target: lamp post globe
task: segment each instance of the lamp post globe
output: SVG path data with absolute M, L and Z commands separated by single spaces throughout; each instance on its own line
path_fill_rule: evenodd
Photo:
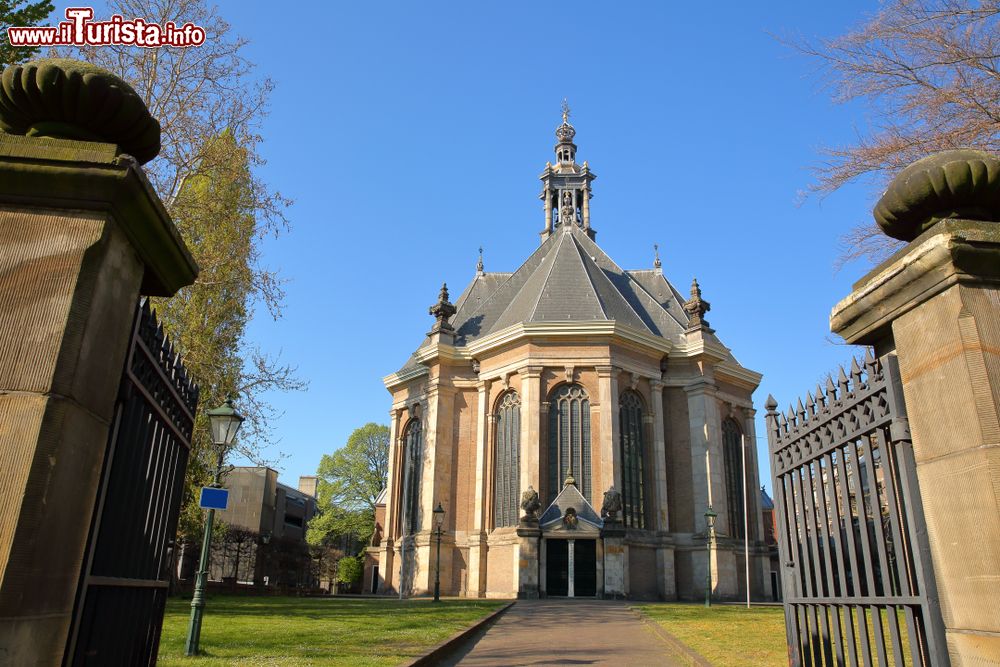
M 236 437 L 244 418 L 234 407 L 232 398 L 228 398 L 221 406 L 208 410 L 213 444 L 216 449 L 216 462 L 211 487 L 220 489 L 223 462 L 226 452 L 235 443 Z M 208 509 L 199 564 L 191 606 L 192 610 L 186 645 L 186 655 L 193 656 L 198 654 L 203 613 L 205 604 L 204 591 L 207 579 L 207 571 L 215 509 Z
M 440 501 L 437 506 L 433 511 L 433 518 L 437 540 L 436 555 L 436 566 L 434 590 L 434 602 L 440 601 L 440 558 L 442 529 L 444 521 L 445 512 Z
M 235 409 L 232 398 L 228 398 L 221 406 L 207 411 L 210 421 L 213 442 L 217 447 L 228 448 L 234 444 L 236 436 L 244 420 L 243 416 Z
M 707 547 L 706 551 L 707 555 L 706 570 L 706 594 L 705 607 L 711 607 L 712 580 L 712 573 L 711 569 L 712 563 L 712 549 L 714 545 L 715 529 L 715 521 L 718 515 L 713 509 L 711 505 L 709 505 L 704 515 L 706 520 L 707 534 Z

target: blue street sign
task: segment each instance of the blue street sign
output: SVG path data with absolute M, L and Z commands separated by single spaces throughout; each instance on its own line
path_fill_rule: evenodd
M 200 508 L 223 510 L 227 509 L 229 490 L 222 488 L 203 487 L 201 490 L 200 503 Z

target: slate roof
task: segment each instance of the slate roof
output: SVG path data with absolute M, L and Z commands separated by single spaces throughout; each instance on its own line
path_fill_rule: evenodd
M 565 514 L 568 509 L 573 508 L 577 514 L 577 518 L 586 522 L 597 528 L 602 528 L 604 524 L 602 518 L 574 484 L 566 484 L 550 505 L 543 513 L 539 519 L 539 524 L 543 529 L 557 524 Z
M 774 510 L 774 505 L 773 501 L 762 486 L 760 491 L 761 495 L 762 510 Z
M 457 310 L 451 321 L 456 333 L 455 346 L 466 346 L 478 339 L 519 323 L 583 321 L 616 321 L 642 332 L 676 341 L 680 341 L 689 322 L 683 307 L 685 299 L 663 276 L 660 270 L 624 271 L 581 229 L 574 225 L 556 229 L 514 273 L 477 273 L 455 303 Z M 411 357 L 400 372 L 418 367 L 415 357 Z M 430 343 L 425 340 L 421 347 Z

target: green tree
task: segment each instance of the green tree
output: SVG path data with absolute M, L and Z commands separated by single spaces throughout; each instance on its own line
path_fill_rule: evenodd
M 361 558 L 351 556 L 342 558 L 338 563 L 337 574 L 337 580 L 341 583 L 350 585 L 360 581 L 363 573 Z
M 274 386 L 275 378 L 245 364 L 245 328 L 252 311 L 254 273 L 250 264 L 258 224 L 254 208 L 248 151 L 238 144 L 233 133 L 227 130 L 203 145 L 198 168 L 185 179 L 170 206 L 175 221 L 200 267 L 198 280 L 169 299 L 153 299 L 159 318 L 181 352 L 188 371 L 201 385 L 201 408 L 196 416 L 196 429 L 188 471 L 188 481 L 193 500 L 194 491 L 209 480 L 214 458 L 206 407 L 214 407 L 231 395 L 241 396 L 241 408 L 259 414 L 253 388 L 259 385 Z M 182 517 L 182 533 L 189 537 L 197 536 L 202 517 L 194 502 L 188 502 Z M 261 426 L 251 419 L 247 424 L 250 437 L 239 440 L 238 451 L 252 460 L 261 454 L 255 447 Z M 289 368 L 277 380 L 287 387 L 296 383 Z
M 877 196 L 891 177 L 917 159 L 937 151 L 965 147 L 1000 152 L 1000 4 L 995 0 L 886 0 L 874 15 L 846 34 L 823 42 L 798 42 L 795 47 L 817 60 L 837 102 L 861 101 L 868 107 L 872 121 L 853 143 L 826 149 L 826 161 L 817 168 L 818 180 L 812 190 L 827 194 L 850 182 L 868 178 Z M 844 251 L 840 263 L 862 257 L 878 262 L 901 245 L 883 234 L 870 222 L 860 225 L 843 237 Z
M 52 12 L 54 7 L 50 0 L 44 0 L 37 2 L 26 2 L 22 0 L 12 2 L 5 0 L 0 0 L 0 69 L 12 64 L 20 63 L 30 59 L 39 53 L 39 47 L 26 46 L 20 47 L 15 47 L 10 44 L 7 33 L 7 28 L 11 26 L 33 26 L 42 24 Z
M 353 535 L 359 544 L 364 544 L 374 530 L 374 516 L 376 500 L 385 486 L 388 470 L 389 430 L 387 426 L 369 423 L 353 431 L 345 445 L 333 453 L 322 457 L 317 473 L 317 505 L 319 512 L 310 522 L 306 537 L 311 544 L 328 543 L 339 538 Z

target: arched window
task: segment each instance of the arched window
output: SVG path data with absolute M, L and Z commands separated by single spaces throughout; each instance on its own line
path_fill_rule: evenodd
M 744 501 L 742 449 L 742 432 L 737 422 L 733 418 L 728 418 L 723 421 L 722 427 L 726 485 L 726 493 L 728 508 L 729 532 L 732 537 L 744 538 L 744 520 L 745 506 Z
M 494 510 L 494 527 L 511 526 L 518 523 L 520 415 L 520 400 L 517 392 L 511 391 L 503 396 L 498 405 L 495 414 L 493 510 Z
M 583 387 L 575 384 L 561 385 L 552 395 L 550 405 L 549 458 L 549 491 L 550 501 L 558 494 L 568 476 L 572 475 L 580 492 L 588 501 L 592 502 L 591 490 L 592 476 L 591 467 L 590 412 L 589 398 Z
M 420 420 L 415 418 L 407 424 L 403 438 L 404 449 L 403 506 L 403 518 L 402 523 L 405 534 L 413 534 L 419 530 L 419 504 L 422 452 L 422 436 Z
M 622 471 L 622 482 L 623 518 L 626 525 L 635 528 L 645 528 L 644 498 L 643 491 L 643 457 L 644 447 L 642 409 L 641 397 L 635 391 L 628 391 L 621 395 L 619 412 L 620 438 L 620 452 Z

